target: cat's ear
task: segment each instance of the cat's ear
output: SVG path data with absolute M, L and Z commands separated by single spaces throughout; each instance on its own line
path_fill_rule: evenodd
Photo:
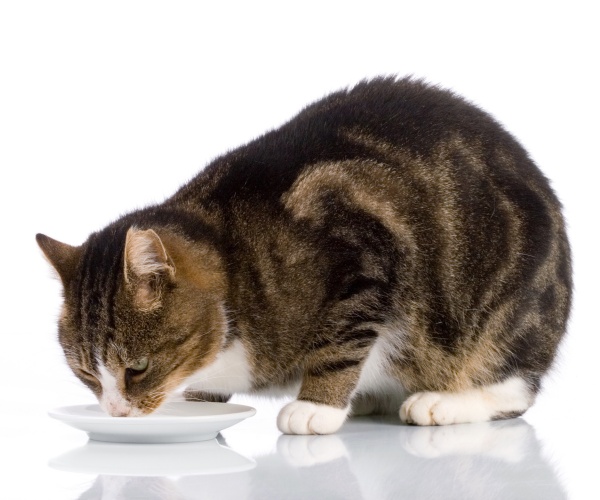
M 133 288 L 135 305 L 146 312 L 160 307 L 163 288 L 175 275 L 175 267 L 157 233 L 151 229 L 145 230 L 130 228 L 126 234 L 124 265 L 124 274 L 126 283 Z
M 47 259 L 57 272 L 64 286 L 71 280 L 81 256 L 81 247 L 76 247 L 60 242 L 42 234 L 36 234 L 36 241 Z

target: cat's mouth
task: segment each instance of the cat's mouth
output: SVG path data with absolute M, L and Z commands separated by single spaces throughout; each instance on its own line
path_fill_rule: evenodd
M 141 417 L 152 413 L 157 410 L 158 406 L 150 408 L 146 407 L 142 408 L 130 405 L 126 407 L 122 406 L 117 407 L 105 405 L 101 404 L 101 408 L 109 415 L 113 417 Z
M 104 397 L 100 397 L 99 402 L 101 407 L 104 412 L 113 417 L 141 417 L 152 413 L 158 409 L 162 401 L 154 401 L 150 404 L 144 402 L 140 405 L 135 405 L 120 395 L 110 398 Z
M 128 410 L 109 413 L 112 417 L 141 417 L 151 412 L 145 412 L 137 408 L 132 407 L 132 408 Z

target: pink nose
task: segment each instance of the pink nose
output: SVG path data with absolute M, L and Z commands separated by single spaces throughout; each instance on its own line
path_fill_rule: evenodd
M 110 415 L 114 417 L 126 417 L 130 415 L 132 410 L 131 406 L 130 406 L 124 402 L 106 401 L 101 401 L 101 406 L 104 411 Z

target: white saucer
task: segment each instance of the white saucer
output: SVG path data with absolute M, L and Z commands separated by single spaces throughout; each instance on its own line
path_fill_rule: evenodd
M 112 417 L 103 412 L 98 405 L 83 405 L 63 407 L 50 411 L 49 415 L 73 427 L 85 431 L 91 440 L 126 443 L 175 443 L 203 441 L 215 438 L 220 431 L 254 415 L 256 410 L 248 406 L 225 403 L 193 402 L 173 402 L 166 404 L 154 413 L 141 417 Z

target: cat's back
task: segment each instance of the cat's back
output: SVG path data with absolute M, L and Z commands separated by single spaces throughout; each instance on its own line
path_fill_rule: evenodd
M 351 88 L 335 92 L 308 106 L 286 124 L 218 158 L 176 194 L 173 200 L 182 201 L 192 199 L 205 203 L 227 203 L 231 200 L 260 200 L 277 204 L 283 194 L 289 191 L 302 173 L 317 165 L 351 162 L 375 163 L 395 169 L 398 176 L 413 175 L 409 165 L 415 166 L 419 161 L 430 175 L 461 177 L 461 170 L 480 176 L 505 176 L 511 186 L 525 176 L 549 198 L 554 198 L 547 181 L 518 142 L 488 114 L 452 92 L 411 78 L 398 79 L 382 77 L 363 81 Z M 444 170 L 440 165 L 451 163 L 453 167 Z M 381 170 L 382 177 L 389 177 L 387 171 Z
M 382 142 L 386 141 L 400 148 L 405 148 L 419 155 L 429 155 L 441 141 L 458 132 L 467 140 L 493 135 L 497 141 L 504 141 L 509 137 L 489 115 L 451 91 L 413 78 L 400 79 L 380 77 L 372 80 L 365 80 L 353 87 L 335 93 L 304 109 L 290 125 L 295 125 L 304 132 L 314 127 L 328 135 L 339 138 L 353 132 L 371 135 Z

